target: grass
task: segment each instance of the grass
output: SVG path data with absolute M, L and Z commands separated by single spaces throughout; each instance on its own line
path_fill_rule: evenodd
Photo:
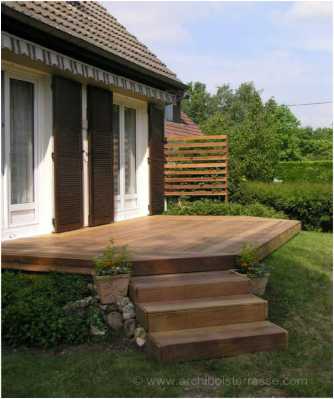
M 22 349 L 4 351 L 2 361 L 2 396 L 11 397 L 193 397 L 332 397 L 332 296 L 331 292 L 332 248 L 332 234 L 302 232 L 282 248 L 269 257 L 267 261 L 273 271 L 266 295 L 270 303 L 270 319 L 289 330 L 289 346 L 287 351 L 272 353 L 261 353 L 241 356 L 233 358 L 162 365 L 146 358 L 145 354 L 130 345 L 125 346 L 118 340 L 112 344 L 80 346 L 60 349 L 56 352 Z

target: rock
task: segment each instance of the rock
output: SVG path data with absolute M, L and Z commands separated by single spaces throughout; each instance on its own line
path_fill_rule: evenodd
M 107 324 L 109 325 L 111 329 L 116 330 L 120 330 L 118 329 L 122 328 L 123 323 L 121 314 L 118 312 L 111 312 L 107 314 L 106 319 Z
M 114 312 L 118 312 L 119 310 L 117 305 L 115 304 L 109 304 L 104 306 L 107 306 L 106 311 L 107 313 Z
M 106 310 L 107 312 L 108 306 L 109 305 L 104 305 L 100 304 L 98 305 L 101 310 L 105 312 Z
M 128 303 L 126 306 L 124 306 L 122 310 L 123 314 L 123 319 L 125 320 L 133 318 L 135 318 L 136 314 L 135 313 L 135 308 L 133 304 L 132 303 Z
M 130 303 L 130 301 L 129 297 L 122 297 L 117 300 L 117 304 L 120 310 L 121 309 L 122 309 Z
M 136 324 L 136 323 L 135 319 L 131 318 L 124 321 L 124 327 L 125 335 L 129 338 L 133 337 L 135 332 Z
M 95 302 L 94 298 L 92 296 L 88 296 L 88 297 L 67 304 L 63 307 L 64 311 L 71 311 L 84 308 L 90 305 Z
M 97 327 L 93 325 L 90 326 L 91 332 L 91 334 L 95 336 L 102 336 L 106 334 L 106 331 L 104 329 L 100 329 Z
M 146 333 L 143 327 L 138 327 L 135 329 L 135 333 L 134 333 L 136 344 L 141 347 L 146 343 Z
M 88 282 L 87 287 L 90 291 L 95 292 L 96 291 L 95 286 L 93 283 L 89 283 Z

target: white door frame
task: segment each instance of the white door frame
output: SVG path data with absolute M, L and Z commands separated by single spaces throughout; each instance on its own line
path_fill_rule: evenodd
M 4 71 L 4 79 L 5 107 L 4 111 L 5 115 L 5 152 L 4 185 L 4 214 L 6 226 L 9 228 L 13 228 L 32 225 L 38 223 L 38 184 L 39 184 L 37 171 L 38 169 L 39 142 L 38 137 L 38 113 L 39 91 L 39 81 L 34 77 L 26 73 L 19 73 L 11 71 Z M 33 135 L 34 144 L 33 145 L 33 156 L 34 160 L 33 165 L 34 187 L 33 186 L 34 196 L 34 202 L 23 204 L 11 204 L 11 175 L 10 164 L 11 160 L 10 145 L 11 123 L 10 112 L 10 80 L 12 79 L 19 80 L 32 83 L 34 88 L 34 105 L 33 116 L 34 120 L 33 125 L 34 130 Z M 25 212 L 33 211 L 33 218 L 28 222 L 25 221 L 21 223 L 20 222 L 12 223 L 11 220 L 15 214 L 23 213 Z
M 3 129 L 4 140 L 3 163 L 4 167 L 1 179 L 1 228 L 2 240 L 11 239 L 49 233 L 53 231 L 52 219 L 54 215 L 54 183 L 52 154 L 53 150 L 52 121 L 52 105 L 51 76 L 44 72 L 26 67 L 12 62 L 2 61 L 2 71 L 4 78 L 4 109 L 5 121 Z M 34 202 L 27 204 L 11 204 L 10 169 L 10 78 L 29 82 L 34 84 Z

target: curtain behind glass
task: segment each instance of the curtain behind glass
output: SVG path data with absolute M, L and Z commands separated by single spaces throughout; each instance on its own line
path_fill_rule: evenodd
M 136 194 L 136 109 L 125 108 L 124 114 L 125 124 L 124 150 L 125 154 L 125 194 Z
M 114 194 L 119 196 L 120 192 L 120 128 L 119 117 L 120 111 L 119 106 L 114 104 L 113 109 L 112 117 L 113 117 L 112 123 L 113 129 L 113 152 L 114 156 L 113 165 L 114 171 L 113 169 L 114 175 Z
M 11 204 L 19 204 L 30 203 L 34 201 L 34 108 L 34 88 L 32 83 L 19 80 L 11 79 L 10 82 L 10 159 L 11 181 Z

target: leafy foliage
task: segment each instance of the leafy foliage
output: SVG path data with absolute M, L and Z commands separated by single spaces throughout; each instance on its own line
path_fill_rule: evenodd
M 110 244 L 101 255 L 95 258 L 95 270 L 97 276 L 110 275 L 125 274 L 130 272 L 132 268 L 132 264 L 130 260 L 129 252 L 127 246 L 114 246 L 112 240 Z
M 277 211 L 284 212 L 291 219 L 296 219 L 301 221 L 304 229 L 309 230 L 313 230 L 332 231 L 333 216 L 332 207 L 332 185 L 328 184 L 296 182 L 278 183 L 248 182 L 242 183 L 238 192 L 234 194 L 233 199 L 247 205 L 260 202 L 262 204 L 273 208 Z
M 286 162 L 280 162 L 277 169 L 275 176 L 279 179 L 285 181 L 323 182 L 330 183 L 332 182 L 333 175 L 332 171 L 333 165 L 333 161 L 288 161 Z
M 269 269 L 265 264 L 260 262 L 255 247 L 250 243 L 246 243 L 243 247 L 238 258 L 238 271 L 243 274 L 248 274 L 246 275 L 252 278 L 258 278 L 263 277 L 269 274 Z
M 62 307 L 69 302 L 74 301 L 88 295 L 87 284 L 87 278 L 80 276 L 51 273 L 47 275 L 34 275 L 12 272 L 2 272 L 2 336 L 5 344 L 14 346 L 21 345 L 45 347 L 55 346 L 61 344 L 76 344 L 84 342 L 89 338 L 89 320 L 80 313 L 66 313 Z
M 193 201 L 181 200 L 177 202 L 169 204 L 166 214 L 171 215 L 226 215 L 239 216 L 241 215 L 284 219 L 287 216 L 282 212 L 278 212 L 271 208 L 258 203 L 253 203 L 249 205 L 244 205 L 231 202 L 227 203 L 216 200 L 199 200 Z
M 229 138 L 229 192 L 234 192 L 242 180 L 252 180 L 271 181 L 275 175 L 279 161 L 299 160 L 332 159 L 332 129 L 326 128 L 313 129 L 309 127 L 302 128 L 299 121 L 287 106 L 280 105 L 272 98 L 266 102 L 262 101 L 260 92 L 254 87 L 253 83 L 243 83 L 236 90 L 232 90 L 229 85 L 219 86 L 213 95 L 208 92 L 205 85 L 199 82 L 190 82 L 186 98 L 182 101 L 182 108 L 195 122 L 199 123 L 202 130 L 208 134 L 227 134 Z

